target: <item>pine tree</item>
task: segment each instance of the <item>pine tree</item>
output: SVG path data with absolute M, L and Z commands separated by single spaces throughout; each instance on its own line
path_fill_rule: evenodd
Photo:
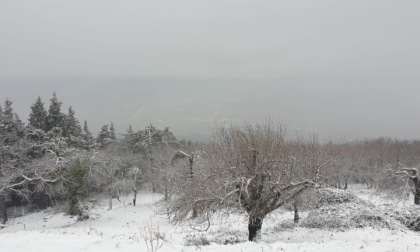
M 108 127 L 110 126 L 106 125 L 103 125 L 100 132 L 99 133 L 96 140 L 98 144 L 100 147 L 104 147 L 111 141 L 110 134 Z
M 79 146 L 84 148 L 87 149 L 94 147 L 94 139 L 91 133 L 88 128 L 87 122 L 85 119 L 84 123 L 83 130 L 82 129 L 80 135 L 79 139 L 82 141 L 79 141 Z
M 131 124 L 129 124 L 129 127 L 127 131 L 128 134 L 133 134 L 134 132 L 132 128 Z
M 2 127 L 3 117 L 3 110 L 1 106 L 0 107 L 0 129 Z
M 41 129 L 39 130 L 47 131 L 46 122 L 47 124 L 47 112 L 41 99 L 39 95 L 37 99 L 35 102 L 31 107 L 31 111 L 29 117 L 29 125 L 36 129 Z
M 58 101 L 57 97 L 55 91 L 50 101 L 50 106 L 48 112 L 46 127 L 47 131 L 49 131 L 56 127 L 57 127 L 63 130 L 64 122 L 64 116 L 61 112 L 61 108 L 62 102 Z
M 82 132 L 84 140 L 89 141 L 89 142 L 93 140 L 93 137 L 91 133 L 88 128 L 87 122 L 85 119 L 83 129 L 83 134 Z
M 24 137 L 24 136 L 26 132 L 25 126 L 23 122 L 20 118 L 18 114 L 16 113 L 14 113 L 14 122 L 15 132 L 20 138 Z
M 12 107 L 13 102 L 11 101 L 7 98 L 4 103 L 4 108 L 2 112 L 2 115 L 0 125 L 0 129 L 1 133 L 8 133 L 12 132 L 16 130 L 14 116 L 15 115 L 14 111 Z
M 12 107 L 13 102 L 8 99 L 10 98 L 6 98 L 5 102 L 4 103 L 4 111 L 2 113 L 4 121 L 5 120 L 12 121 L 14 116 L 14 111 Z
M 75 112 L 72 108 L 71 105 L 68 110 L 68 114 L 65 117 L 64 131 L 63 135 L 69 137 L 79 137 L 81 134 L 82 130 L 80 124 L 78 120 L 75 116 Z
M 23 123 L 18 116 L 14 111 L 12 107 L 12 102 L 7 98 L 4 104 L 4 108 L 1 114 L 0 123 L 0 139 L 1 143 L 9 144 L 16 141 L 21 138 L 25 135 L 25 128 Z
M 24 127 L 24 123 L 23 122 L 20 118 L 20 116 L 16 113 L 14 113 L 14 121 L 15 125 L 16 125 L 21 128 Z
M 112 122 L 111 121 L 109 132 L 110 139 L 114 140 L 118 139 L 116 137 L 114 126 Z
M 137 137 L 137 133 L 134 132 L 132 128 L 131 124 L 129 124 L 129 128 L 127 129 L 127 133 L 129 134 L 124 134 L 122 141 L 130 150 L 134 150 L 135 148 L 134 144 L 135 144 L 133 139 Z

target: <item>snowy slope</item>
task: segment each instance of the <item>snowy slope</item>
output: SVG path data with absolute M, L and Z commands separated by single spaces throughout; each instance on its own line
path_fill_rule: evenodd
M 178 226 L 173 226 L 162 216 L 155 215 L 154 203 L 160 199 L 161 195 L 144 193 L 138 197 L 139 204 L 135 207 L 128 204 L 128 199 L 122 202 L 114 201 L 114 210 L 107 211 L 107 202 L 97 206 L 90 214 L 91 219 L 77 223 L 75 219 L 60 213 L 55 213 L 51 210 L 31 214 L 10 220 L 6 228 L 0 229 L 0 252 L 39 251 L 45 252 L 56 251 L 64 252 L 71 251 L 134 251 L 139 252 L 151 250 L 150 242 L 146 245 L 144 237 L 149 237 L 147 231 L 151 230 L 161 235 L 159 251 L 294 251 L 420 251 L 420 234 L 405 230 L 387 230 L 361 229 L 339 232 L 301 228 L 293 228 L 283 229 L 279 227 L 279 221 L 290 221 L 292 217 L 291 213 L 285 212 L 279 212 L 266 219 L 263 228 L 262 241 L 258 243 L 246 242 L 247 234 L 247 227 L 246 218 L 239 216 L 233 216 L 217 219 L 208 232 L 201 232 L 190 229 L 188 225 Z M 226 241 L 239 241 L 239 244 L 222 245 Z M 202 240 L 211 242 L 206 246 L 199 246 Z

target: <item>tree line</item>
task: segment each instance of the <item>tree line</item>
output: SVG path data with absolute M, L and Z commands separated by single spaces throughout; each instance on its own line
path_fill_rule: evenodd
M 158 153 L 152 149 L 157 148 L 161 145 L 170 146 L 175 144 L 180 145 L 184 141 L 178 141 L 168 128 L 161 130 L 151 125 L 145 129 L 134 132 L 130 125 L 126 133 L 118 139 L 113 123 L 102 126 L 100 131 L 96 137 L 91 134 L 86 121 L 81 125 L 70 105 L 66 114 L 62 112 L 62 104 L 54 92 L 48 110 L 39 96 L 31 107 L 27 125 L 24 123 L 13 109 L 13 103 L 8 98 L 0 108 L 0 219 L 3 224 L 8 220 L 7 207 L 29 205 L 39 208 L 44 208 L 53 204 L 68 203 L 68 213 L 86 219 L 85 212 L 84 199 L 90 196 L 106 194 L 111 199 L 117 197 L 121 194 L 140 190 L 142 185 L 148 183 L 155 190 L 160 190 L 158 186 L 154 184 L 151 176 L 160 176 L 157 171 L 151 171 L 162 165 Z

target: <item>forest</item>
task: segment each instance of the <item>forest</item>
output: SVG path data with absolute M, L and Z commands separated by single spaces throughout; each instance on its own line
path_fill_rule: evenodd
M 162 195 L 156 213 L 167 217 L 172 224 L 189 222 L 196 229 L 207 230 L 211 224 L 211 219 L 216 215 L 238 214 L 247 218 L 248 241 L 257 241 L 261 240 L 261 231 L 268 216 L 279 209 L 288 209 L 294 213 L 293 222 L 302 222 L 311 227 L 337 225 L 331 222 L 334 217 L 322 215 L 322 207 L 334 202 L 338 204 L 354 203 L 346 190 L 353 184 L 387 196 L 397 202 L 409 199 L 413 208 L 407 212 L 392 210 L 388 214 L 411 230 L 420 231 L 420 211 L 416 206 L 420 205 L 420 186 L 417 168 L 420 161 L 420 141 L 382 138 L 347 141 L 320 141 L 316 134 L 290 134 L 285 126 L 270 119 L 256 123 L 227 124 L 215 123 L 211 137 L 205 142 L 179 141 L 169 128 L 159 129 L 151 124 L 144 129 L 134 130 L 129 124 L 122 134 L 117 134 L 112 122 L 102 126 L 97 136 L 93 136 L 86 121 L 80 122 L 71 106 L 65 111 L 55 92 L 46 107 L 40 96 L 34 100 L 27 124 L 14 112 L 12 100 L 6 99 L 0 109 L 0 220 L 3 228 L 7 228 L 7 224 L 13 216 L 12 209 L 23 208 L 26 213 L 39 211 L 54 206 L 63 206 L 67 215 L 74 216 L 80 222 L 89 220 L 90 211 L 98 200 L 108 200 L 108 210 L 113 210 L 113 202 L 129 197 L 129 205 L 135 206 L 140 203 L 137 195 L 143 191 Z M 382 217 L 371 212 L 364 216 L 364 221 L 382 223 Z M 308 210 L 319 211 L 315 217 L 303 221 L 299 214 Z M 346 225 L 360 225 L 360 216 Z

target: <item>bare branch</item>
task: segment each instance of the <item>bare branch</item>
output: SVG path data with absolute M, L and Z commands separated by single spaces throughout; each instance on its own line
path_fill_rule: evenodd
M 182 159 L 187 158 L 191 160 L 192 158 L 191 156 L 182 151 L 177 151 L 172 159 L 171 163 L 172 163 L 177 160 L 180 159 Z

